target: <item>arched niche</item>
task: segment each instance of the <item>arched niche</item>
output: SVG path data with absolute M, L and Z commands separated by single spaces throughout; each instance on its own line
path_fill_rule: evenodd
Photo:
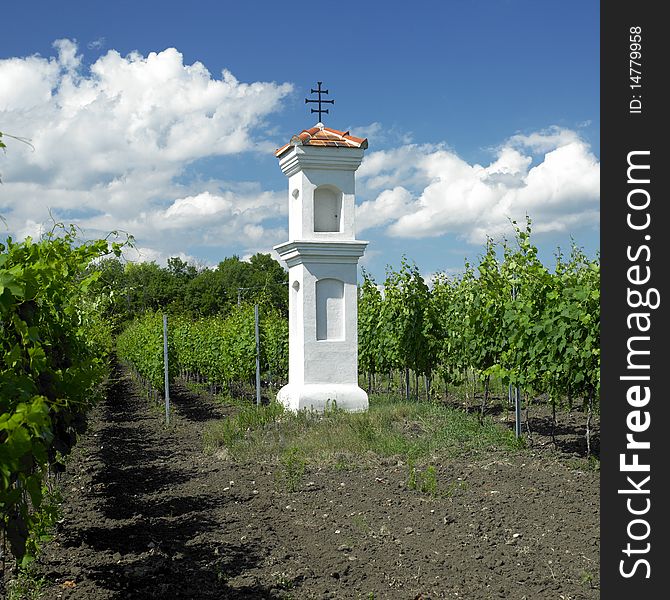
M 333 186 L 320 186 L 314 190 L 314 232 L 340 232 L 342 220 L 342 194 L 338 189 Z
M 344 285 L 343 281 L 332 278 L 326 278 L 316 281 L 316 334 L 317 340 L 343 340 L 345 336 L 344 311 Z

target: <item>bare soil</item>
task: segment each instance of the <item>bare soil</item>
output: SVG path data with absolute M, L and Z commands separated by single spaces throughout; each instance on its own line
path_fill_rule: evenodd
M 421 600 L 436 599 L 591 600 L 599 598 L 599 474 L 589 469 L 579 442 L 584 415 L 575 415 L 559 426 L 557 451 L 547 438 L 546 415 L 536 416 L 533 447 L 516 453 L 486 453 L 473 457 L 444 459 L 436 474 L 443 493 L 433 496 L 408 488 L 408 466 L 394 459 L 349 471 L 308 468 L 298 491 L 290 492 L 278 482 L 276 463 L 236 463 L 223 452 L 213 455 L 203 452 L 202 430 L 210 420 L 224 418 L 231 409 L 180 387 L 172 393 L 174 423 L 166 429 L 162 412 L 151 406 L 127 375 L 119 372 L 106 401 L 90 414 L 88 429 L 72 455 L 62 482 L 64 500 L 62 524 L 39 558 L 38 570 L 47 580 L 44 599 L 311 599 Z M 500 411 L 494 418 L 507 422 L 512 416 Z

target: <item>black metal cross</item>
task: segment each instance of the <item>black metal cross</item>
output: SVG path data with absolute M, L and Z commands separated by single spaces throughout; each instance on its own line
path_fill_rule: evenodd
M 318 113 L 319 117 L 319 122 L 322 122 L 321 117 L 321 113 L 329 114 L 329 109 L 322 109 L 321 105 L 325 103 L 334 104 L 334 100 L 323 100 L 321 97 L 322 94 L 327 94 L 330 92 L 327 90 L 322 90 L 321 87 L 322 82 L 318 81 L 317 89 L 311 89 L 310 92 L 311 94 L 318 93 L 318 99 L 305 99 L 305 103 L 318 103 L 318 109 L 311 109 L 311 113 Z

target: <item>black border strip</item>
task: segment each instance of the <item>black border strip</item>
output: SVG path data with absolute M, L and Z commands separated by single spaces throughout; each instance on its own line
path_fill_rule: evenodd
M 669 453 L 670 423 L 666 385 L 670 356 L 670 337 L 662 316 L 670 297 L 667 284 L 670 268 L 665 260 L 670 236 L 664 205 L 670 201 L 666 182 L 670 177 L 668 157 L 670 101 L 664 92 L 670 72 L 665 64 L 670 57 L 666 43 L 670 38 L 670 25 L 660 16 L 661 3 L 641 0 L 634 3 L 604 2 L 601 6 L 601 359 L 601 598 L 658 599 L 670 597 L 670 570 L 667 559 L 670 544 L 667 513 L 670 509 Z M 641 465 L 649 465 L 649 471 L 633 471 L 621 466 L 621 454 L 629 466 L 637 459 Z M 655 304 L 654 288 L 660 298 L 659 308 L 633 307 L 640 299 L 634 291 L 642 293 L 642 303 Z M 632 434 L 637 442 L 649 441 L 650 448 L 627 448 L 627 434 Z M 630 67 L 641 71 L 640 79 L 631 79 Z M 649 320 L 629 316 L 633 313 L 649 313 Z M 628 201 L 643 207 L 649 195 L 647 208 L 631 209 Z M 628 170 L 630 162 L 650 168 Z M 631 354 L 630 347 L 650 353 Z M 650 380 L 623 379 L 646 375 Z M 638 366 L 649 365 L 648 369 L 631 367 L 630 361 Z M 632 55 L 641 66 L 630 64 Z M 644 279 L 650 273 L 647 283 L 633 283 Z M 639 330 L 650 323 L 648 332 Z M 640 58 L 630 52 L 641 51 Z

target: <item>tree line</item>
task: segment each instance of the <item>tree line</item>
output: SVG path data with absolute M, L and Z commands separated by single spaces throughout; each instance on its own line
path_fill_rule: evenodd
M 101 273 L 97 286 L 101 290 L 106 289 L 111 292 L 112 302 L 107 308 L 107 315 L 119 331 L 125 322 L 131 321 L 147 312 L 161 311 L 187 316 L 194 319 L 217 315 L 228 315 L 233 308 L 244 303 L 268 303 L 286 316 L 288 309 L 288 275 L 281 265 L 268 254 L 257 253 L 245 262 L 237 256 L 227 257 L 215 267 L 199 268 L 177 257 L 169 258 L 164 268 L 153 262 L 132 263 L 114 257 L 105 259 L 90 268 Z

